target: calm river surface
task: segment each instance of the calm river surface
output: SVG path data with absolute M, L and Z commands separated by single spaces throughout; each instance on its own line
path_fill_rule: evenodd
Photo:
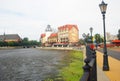
M 43 50 L 31 48 L 27 48 L 29 49 L 22 49 L 0 50 L 0 81 L 43 81 L 47 78 L 52 77 L 57 77 L 58 71 L 59 73 L 58 66 L 60 65 L 60 61 L 66 56 L 68 52 L 64 51 L 52 50 Z

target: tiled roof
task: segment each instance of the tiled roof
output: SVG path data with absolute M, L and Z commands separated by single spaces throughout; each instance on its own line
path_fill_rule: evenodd
M 49 38 L 53 37 L 57 37 L 59 35 L 56 33 L 52 33 L 49 37 Z
M 72 29 L 73 27 L 77 29 L 78 31 L 78 29 L 77 25 L 68 25 L 70 24 L 58 27 L 58 30 L 63 30 L 67 28 L 68 28 L 68 30 Z
M 47 35 L 45 34 L 41 34 L 41 38 L 45 37 Z
M 1 41 L 6 40 L 12 40 L 17 39 L 21 39 L 18 34 L 6 34 L 4 35 L 0 35 L 0 39 Z

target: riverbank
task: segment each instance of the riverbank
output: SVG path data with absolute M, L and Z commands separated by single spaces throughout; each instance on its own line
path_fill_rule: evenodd
M 54 50 L 78 50 L 82 51 L 83 49 L 83 47 L 38 47 L 36 48 L 41 49 Z
M 17 47 L 0 47 L 0 50 L 9 49 L 15 49 Z
M 0 50 L 12 49 L 24 48 L 22 46 L 12 47 L 8 47 L 10 46 L 6 47 L 0 47 Z
M 64 54 L 63 58 L 62 56 L 62 60 L 60 60 L 57 66 L 58 70 L 58 74 L 54 75 L 56 76 L 53 75 L 46 78 L 45 81 L 79 81 L 83 74 L 83 68 L 82 70 L 83 64 L 83 52 L 81 51 L 71 50 L 73 51 L 67 51 L 67 54 Z
M 47 49 L 50 50 L 48 49 L 55 50 L 73 50 L 73 47 L 38 47 L 36 48 L 43 49 Z
M 60 74 L 62 77 L 64 81 L 79 81 L 83 74 L 83 68 L 82 70 L 83 64 L 83 52 L 79 51 L 70 51 L 69 55 L 70 53 L 68 60 L 69 60 L 68 65 L 64 67 L 60 70 Z M 66 61 L 65 58 L 64 60 Z

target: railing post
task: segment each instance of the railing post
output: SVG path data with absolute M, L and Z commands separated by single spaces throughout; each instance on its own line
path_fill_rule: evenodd
M 90 60 L 87 58 L 84 60 L 85 64 L 85 65 L 83 66 L 84 74 L 80 80 L 81 81 L 90 81 L 90 77 L 89 76 L 90 72 L 90 68 L 91 68 L 89 65 Z
M 96 58 L 96 51 L 94 50 L 92 50 L 92 59 L 96 59 L 94 61 L 94 63 L 91 70 L 90 75 L 90 81 L 97 81 L 97 71 Z
M 84 72 L 90 72 L 90 66 L 89 65 L 90 59 L 87 58 L 83 61 L 85 62 L 85 66 L 83 66 Z
M 96 60 L 97 62 L 96 56 L 96 52 L 97 51 L 93 50 L 93 58 L 95 58 L 94 67 L 93 66 L 94 70 L 94 71 L 93 75 L 94 73 L 93 77 L 94 75 L 94 80 L 92 81 L 97 81 L 97 67 Z

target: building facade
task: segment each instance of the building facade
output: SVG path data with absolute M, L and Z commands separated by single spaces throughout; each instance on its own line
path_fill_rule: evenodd
M 22 40 L 18 34 L 3 34 L 5 35 L 0 35 L 0 41 L 9 42 L 18 42 L 22 41 Z
M 79 31 L 77 25 L 65 25 L 58 28 L 58 42 L 63 43 L 75 43 L 79 41 Z
M 46 44 L 48 41 L 48 37 L 53 33 L 52 29 L 50 25 L 47 25 L 47 28 L 45 30 L 45 40 Z
M 46 41 L 46 37 L 45 39 L 46 34 L 41 34 L 40 40 L 43 46 L 44 45 Z
M 48 38 L 48 42 L 49 44 L 53 44 L 58 42 L 58 33 L 52 33 Z
M 49 36 L 53 33 L 52 29 L 50 25 L 47 25 L 46 30 L 45 28 L 45 33 L 42 33 L 40 37 L 40 40 L 42 44 L 42 46 L 47 46 L 48 44 L 48 40 Z
M 68 45 L 77 43 L 79 40 L 79 31 L 77 25 L 68 25 L 70 24 L 58 27 L 58 32 L 57 33 L 53 33 L 52 30 L 53 29 L 49 26 L 48 25 L 45 31 L 46 33 L 45 34 L 41 34 L 41 38 L 40 39 L 42 44 L 52 44 L 51 47 L 54 43 L 54 45 L 63 45 L 61 44 L 66 45 Z

